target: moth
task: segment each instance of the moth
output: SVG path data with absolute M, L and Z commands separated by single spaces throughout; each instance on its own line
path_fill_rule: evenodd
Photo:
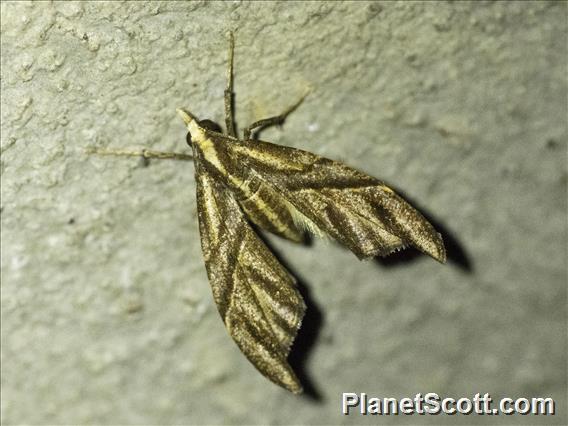
M 338 162 L 298 149 L 277 145 L 252 138 L 252 132 L 260 128 L 283 123 L 287 115 L 298 107 L 303 98 L 281 115 L 257 121 L 245 129 L 243 139 L 237 138 L 233 116 L 233 73 L 234 39 L 230 32 L 227 84 L 224 94 L 226 132 L 222 133 L 212 121 L 199 119 L 187 110 L 177 109 L 188 130 L 187 141 L 192 150 L 192 155 L 154 151 L 90 151 L 99 154 L 142 156 L 146 158 L 170 158 L 194 161 L 200 236 L 204 260 L 214 299 L 227 331 L 250 362 L 265 376 L 278 385 L 294 393 L 302 392 L 302 385 L 286 360 L 301 324 L 306 307 L 293 277 L 260 239 L 252 225 L 295 242 L 302 242 L 307 233 L 330 237 L 345 246 L 361 259 L 383 256 L 412 245 L 442 263 L 447 259 L 442 237 L 424 217 L 383 182 Z

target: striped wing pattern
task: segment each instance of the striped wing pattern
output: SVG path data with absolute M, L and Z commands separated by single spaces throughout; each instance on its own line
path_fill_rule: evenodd
M 197 198 L 201 241 L 207 271 L 212 288 L 214 299 L 228 332 L 252 364 L 264 375 L 277 384 L 295 393 L 301 392 L 302 388 L 286 359 L 301 323 L 305 310 L 305 305 L 296 285 L 296 281 L 278 261 L 250 226 L 237 202 L 223 184 L 215 180 L 196 159 Z
M 320 157 L 306 151 L 259 141 L 253 143 L 234 144 L 230 147 L 239 162 L 245 164 L 265 182 L 273 188 L 301 213 L 299 217 L 306 217 L 322 231 L 347 247 L 360 258 L 383 256 L 402 248 L 412 245 L 441 262 L 445 261 L 446 255 L 442 238 L 428 221 L 414 208 L 381 181 L 335 161 Z

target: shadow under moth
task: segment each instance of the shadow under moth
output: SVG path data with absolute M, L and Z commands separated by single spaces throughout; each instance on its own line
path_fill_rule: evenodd
M 199 228 L 204 259 L 215 302 L 228 332 L 251 363 L 265 376 L 278 385 L 294 393 L 301 393 L 302 386 L 286 359 L 305 313 L 305 305 L 294 278 L 280 263 L 255 232 L 251 224 L 295 242 L 303 242 L 306 232 L 319 236 L 329 236 L 349 249 L 360 259 L 386 255 L 412 245 L 442 263 L 447 259 L 441 236 L 421 214 L 381 181 L 338 162 L 301 150 L 252 139 L 250 133 L 260 128 L 283 123 L 287 115 L 297 107 L 303 99 L 280 115 L 255 122 L 244 130 L 244 139 L 237 139 L 233 117 L 233 66 L 234 38 L 230 32 L 227 83 L 224 96 L 226 128 L 225 134 L 210 120 L 199 120 L 187 110 L 177 109 L 188 130 L 187 141 L 194 155 L 144 150 L 140 151 L 92 150 L 96 154 L 121 155 L 192 160 L 195 166 Z

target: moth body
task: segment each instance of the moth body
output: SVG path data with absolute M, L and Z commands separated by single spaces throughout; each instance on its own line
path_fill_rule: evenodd
M 412 245 L 442 263 L 446 260 L 445 248 L 441 237 L 425 217 L 380 180 L 338 162 L 301 150 L 252 139 L 250 135 L 253 129 L 282 123 L 287 114 L 298 106 L 299 102 L 281 115 L 258 121 L 245 129 L 243 139 L 237 139 L 232 115 L 232 64 L 233 40 L 231 34 L 227 90 L 225 95 L 226 133 L 222 133 L 214 123 L 208 120 L 199 121 L 189 112 L 177 109 L 189 132 L 187 140 L 192 149 L 195 168 L 199 225 L 203 255 L 215 302 L 228 332 L 244 354 L 260 372 L 275 383 L 296 394 L 303 390 L 287 359 L 292 344 L 295 339 L 306 308 L 293 276 L 282 266 L 257 234 L 251 224 L 293 241 L 302 241 L 306 231 L 319 236 L 329 236 L 349 249 L 360 259 L 383 256 Z
M 200 158 L 204 168 L 210 173 L 220 177 L 226 187 L 226 190 L 232 193 L 251 222 L 263 229 L 295 242 L 302 242 L 305 238 L 305 230 L 315 231 L 317 227 L 290 204 L 272 187 L 268 185 L 242 161 L 234 155 L 233 149 L 247 143 L 236 139 L 228 141 L 226 136 L 200 126 L 199 122 L 184 111 L 179 110 L 186 123 L 190 135 L 189 139 L 195 158 Z
M 90 152 L 102 154 L 193 160 L 195 168 L 199 230 L 203 255 L 216 306 L 228 332 L 243 353 L 259 372 L 278 385 L 294 393 L 302 393 L 302 387 L 287 359 L 301 324 L 306 308 L 293 276 L 278 260 L 259 236 L 251 224 L 293 241 L 301 242 L 306 232 L 319 236 L 327 236 L 342 244 L 361 259 L 387 255 L 412 245 L 442 263 L 447 259 L 442 237 L 424 216 L 380 180 L 338 162 L 306 151 L 265 142 L 251 138 L 251 132 L 256 129 L 283 123 L 287 115 L 300 105 L 303 98 L 280 115 L 257 121 L 244 129 L 243 139 L 237 139 L 233 117 L 233 94 L 232 89 L 234 40 L 230 32 L 229 62 L 225 95 L 225 133 L 211 120 L 199 120 L 186 110 L 177 109 L 188 130 L 187 141 L 194 155 L 146 150 L 136 151 L 114 151 L 94 150 Z

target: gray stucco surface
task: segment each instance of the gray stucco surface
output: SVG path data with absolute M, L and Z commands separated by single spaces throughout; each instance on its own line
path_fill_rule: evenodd
M 567 145 L 567 4 L 563 2 L 289 3 L 1 2 L 1 112 L 2 424 L 499 424 L 566 424 Z M 304 398 L 288 394 L 259 375 L 228 336 L 214 306 L 201 256 L 196 211 L 192 163 L 87 156 L 86 147 L 135 148 L 186 151 L 184 127 L 174 108 L 185 106 L 200 117 L 222 122 L 228 29 L 236 30 L 235 84 L 238 123 L 241 129 L 248 123 L 282 111 L 310 87 L 313 91 L 282 127 L 262 132 L 262 139 L 304 149 L 345 162 L 382 179 L 398 189 L 433 219 L 446 238 L 451 258 L 445 266 L 412 251 L 383 262 L 359 262 L 350 252 L 331 242 L 316 241 L 308 248 L 270 237 L 276 251 L 300 280 L 310 307 L 292 359 L 309 392 Z M 430 392 L 456 398 L 489 392 L 492 397 L 554 397 L 557 403 L 556 416 L 343 416 L 340 411 L 341 392 L 365 392 L 372 396 L 401 397 Z

